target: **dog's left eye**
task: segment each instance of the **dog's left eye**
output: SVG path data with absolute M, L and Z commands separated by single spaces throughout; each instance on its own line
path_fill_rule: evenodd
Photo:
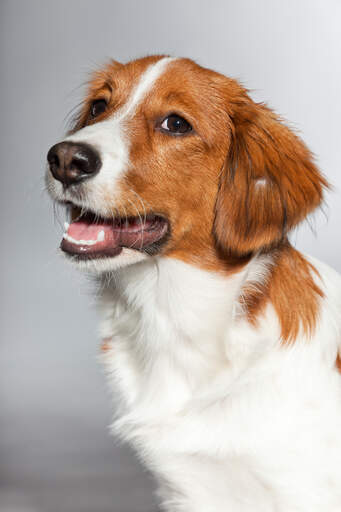
M 92 119 L 93 118 L 94 118 L 101 114 L 106 110 L 107 106 L 107 102 L 103 99 L 99 99 L 92 102 L 90 111 Z
M 187 133 L 192 130 L 192 128 L 190 124 L 183 118 L 182 117 L 175 114 L 173 114 L 168 116 L 168 117 L 164 119 L 161 125 L 162 130 L 163 130 L 170 133 L 171 134 L 179 134 L 179 135 Z

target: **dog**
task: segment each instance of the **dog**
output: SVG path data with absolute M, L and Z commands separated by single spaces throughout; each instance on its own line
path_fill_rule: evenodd
M 341 512 L 341 276 L 324 264 L 298 252 L 289 242 L 288 233 L 320 205 L 328 183 L 318 170 L 306 145 L 266 105 L 254 102 L 238 82 L 186 59 L 155 55 L 122 64 L 113 60 L 92 76 L 86 96 L 73 127 L 66 138 L 52 147 L 48 154 L 47 187 L 53 199 L 71 211 L 70 222 L 66 224 L 60 250 L 78 267 L 95 274 L 98 284 L 103 359 L 110 386 L 118 402 L 113 432 L 131 445 L 156 478 L 161 507 L 167 512 L 315 512 Z

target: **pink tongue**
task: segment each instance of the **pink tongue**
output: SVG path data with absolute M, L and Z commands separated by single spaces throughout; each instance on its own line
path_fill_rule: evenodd
M 166 223 L 154 225 L 152 221 L 146 221 L 143 230 L 139 224 L 131 222 L 126 225 L 116 224 L 111 222 L 93 223 L 82 220 L 78 220 L 71 223 L 68 228 L 66 238 L 64 235 L 61 245 L 61 249 L 66 252 L 75 255 L 92 255 L 96 253 L 100 255 L 114 256 L 120 253 L 123 247 L 126 247 L 140 250 L 152 244 L 164 236 L 167 230 Z
M 97 240 L 99 235 L 101 231 L 104 231 L 104 236 L 105 240 L 110 234 L 112 237 L 112 226 L 108 224 L 90 224 L 82 221 L 78 221 L 70 224 L 68 229 L 67 234 L 76 240 Z
M 119 233 L 115 233 L 112 226 L 112 223 L 101 223 L 97 224 L 79 220 L 70 224 L 67 231 L 68 238 L 63 237 L 61 245 L 61 249 L 66 252 L 73 255 L 84 255 L 96 253 L 100 253 L 110 256 L 115 256 L 121 252 L 121 247 L 119 247 Z

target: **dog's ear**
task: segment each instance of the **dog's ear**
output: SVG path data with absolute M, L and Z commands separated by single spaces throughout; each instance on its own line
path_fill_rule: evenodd
M 230 148 L 221 174 L 215 214 L 214 234 L 218 244 L 223 250 L 239 255 L 243 255 L 275 245 L 286 236 L 287 232 L 301 221 L 320 204 L 324 187 L 329 186 L 314 164 L 311 153 L 300 139 L 274 115 L 265 105 L 255 103 L 244 93 L 242 99 L 235 104 L 230 116 L 232 122 Z

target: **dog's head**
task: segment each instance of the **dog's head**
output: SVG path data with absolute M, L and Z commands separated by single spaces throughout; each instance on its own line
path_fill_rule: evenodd
M 237 81 L 201 67 L 189 60 L 155 56 L 123 64 L 112 62 L 94 75 L 76 125 L 68 137 L 51 148 L 48 154 L 47 184 L 53 199 L 71 206 L 71 218 L 61 245 L 63 251 L 88 267 L 109 270 L 156 255 L 165 255 L 218 271 L 231 263 L 244 260 L 257 251 L 270 249 L 286 238 L 288 231 L 321 203 L 323 187 L 327 185 L 315 166 L 310 153 L 300 139 L 291 131 L 264 105 L 254 103 Z

